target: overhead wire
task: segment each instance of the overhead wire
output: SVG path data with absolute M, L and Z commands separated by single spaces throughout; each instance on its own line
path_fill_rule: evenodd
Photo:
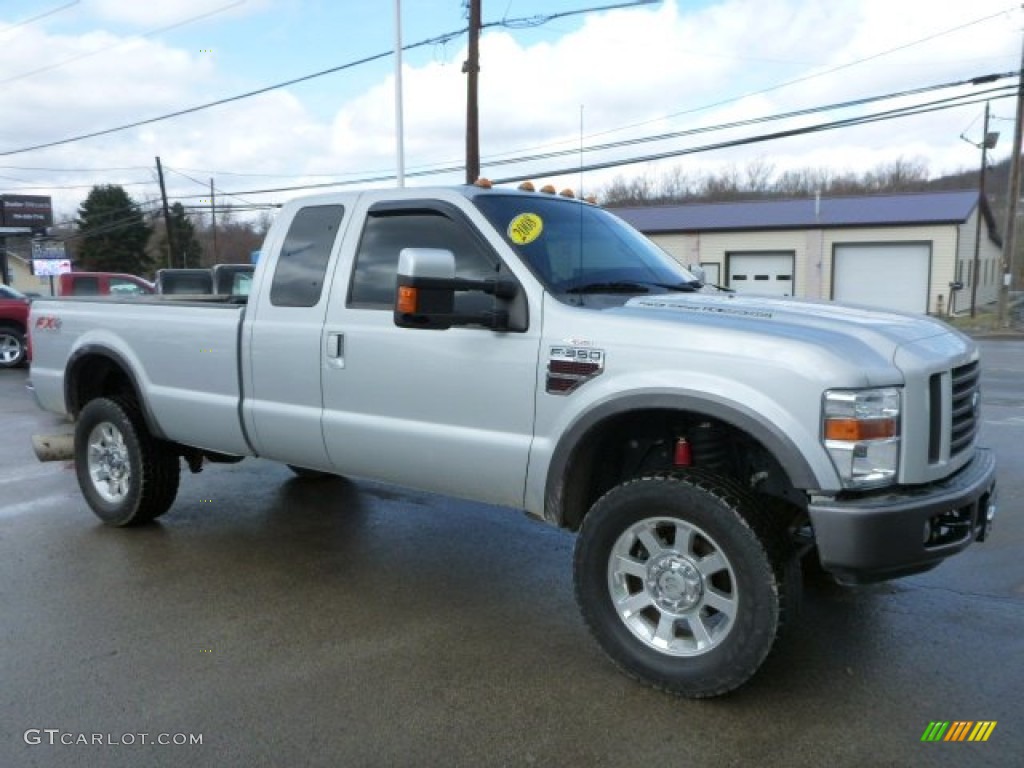
M 80 3 L 80 0 L 74 0 L 66 4 L 13 24 L 6 27 L 0 30 L 0 37 L 11 31 L 43 19 L 70 8 Z
M 179 28 L 200 20 L 208 18 L 245 3 L 248 0 L 235 0 L 237 1 L 211 11 L 188 18 L 160 28 L 136 35 L 118 44 L 104 47 L 97 50 L 86 52 L 70 58 L 2 79 L 0 79 L 0 85 L 5 84 L 59 68 L 71 63 L 96 56 L 129 45 L 139 38 L 149 37 Z
M 837 127 L 859 124 L 879 115 L 889 115 L 893 118 L 916 114 L 915 110 L 936 111 L 928 107 L 940 106 L 947 109 L 980 102 L 986 98 L 998 99 L 1013 95 L 1017 86 L 1009 84 L 986 90 L 951 96 L 932 102 L 908 106 L 860 117 L 847 118 L 820 124 L 816 127 L 804 127 L 766 134 L 765 138 L 739 139 L 735 145 L 729 142 L 710 144 L 707 148 L 693 151 L 702 151 L 815 132 L 833 124 Z M 907 91 L 888 94 L 786 113 L 764 116 L 712 126 L 707 126 L 650 137 L 642 137 L 584 148 L 587 153 L 623 148 L 654 141 L 691 136 L 835 110 L 846 105 L 858 105 L 896 98 L 903 98 Z M 392 172 L 346 180 L 245 190 L 233 194 L 252 195 L 332 188 L 390 181 L 396 178 Z M 506 158 L 486 163 L 486 168 L 490 168 L 579 154 L 576 149 Z M 630 164 L 690 153 L 689 148 L 623 161 L 615 160 L 584 167 L 584 171 Z M 408 171 L 406 176 L 419 178 L 463 171 L 465 166 L 453 164 L 445 167 L 434 167 Z M 514 178 L 506 177 L 496 181 L 507 181 L 579 172 L 579 164 L 570 169 L 534 171 Z M 1010 77 L 1016 72 L 914 89 L 920 93 L 946 88 L 957 87 L 975 80 L 985 80 L 989 77 Z

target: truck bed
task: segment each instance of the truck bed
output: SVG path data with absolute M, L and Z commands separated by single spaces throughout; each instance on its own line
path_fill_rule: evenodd
M 245 307 L 227 297 L 173 297 L 153 296 L 127 299 L 104 298 L 38 299 L 33 303 L 30 325 L 35 339 L 46 333 L 49 343 L 35 345 L 36 353 L 32 366 L 32 381 L 36 396 L 43 407 L 67 414 L 69 409 L 64 394 L 65 367 L 73 368 L 74 358 L 92 346 L 101 345 L 128 362 L 138 378 L 138 386 L 147 393 L 148 417 L 152 431 L 165 439 L 208 450 L 239 455 L 251 454 L 240 420 L 241 383 L 238 340 Z

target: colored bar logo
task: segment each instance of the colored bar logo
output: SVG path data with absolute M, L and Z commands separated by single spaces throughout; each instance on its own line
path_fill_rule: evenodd
M 921 738 L 922 742 L 952 741 L 957 742 L 969 741 L 976 742 L 983 742 L 988 740 L 997 725 L 997 721 L 931 721 L 925 730 Z

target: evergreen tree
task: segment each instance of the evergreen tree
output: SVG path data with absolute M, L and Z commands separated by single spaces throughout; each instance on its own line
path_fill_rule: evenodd
M 163 257 L 162 265 L 170 265 L 176 268 L 190 267 L 195 268 L 201 266 L 202 247 L 198 239 L 195 227 L 180 202 L 175 202 L 170 208 L 170 222 L 174 248 L 173 258 L 168 260 L 169 245 L 166 231 L 160 239 L 160 251 Z
M 99 185 L 94 187 L 79 208 L 75 224 L 81 238 L 78 256 L 81 267 L 85 270 L 123 272 L 139 275 L 150 272 L 152 266 L 146 254 L 145 248 L 151 232 L 137 203 L 118 185 Z

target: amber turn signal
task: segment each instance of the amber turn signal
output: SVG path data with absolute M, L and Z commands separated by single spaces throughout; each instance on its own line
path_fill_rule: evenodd
M 890 418 L 870 419 L 830 418 L 825 421 L 825 436 L 826 440 L 851 441 L 877 440 L 896 437 L 897 432 L 896 421 Z
M 409 286 L 399 286 L 398 290 L 397 309 L 400 312 L 406 314 L 413 314 L 417 312 L 418 302 L 418 292 L 417 288 Z

